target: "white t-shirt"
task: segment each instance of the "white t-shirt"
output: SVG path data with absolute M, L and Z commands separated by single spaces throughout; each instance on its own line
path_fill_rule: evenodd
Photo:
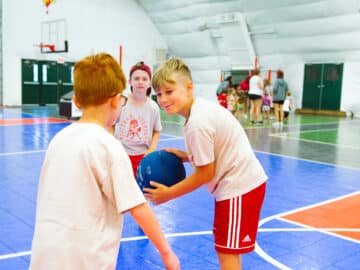
M 184 132 L 186 145 L 190 161 L 193 166 L 200 166 L 208 164 L 215 161 L 216 165 L 214 178 L 206 185 L 217 201 L 220 201 L 244 194 L 255 188 L 266 181 L 267 177 L 262 167 L 254 153 L 243 128 L 233 115 L 227 110 L 217 104 L 198 98 L 192 104 L 191 112 L 187 122 L 184 127 Z
M 147 97 L 147 100 L 143 106 L 137 106 L 133 105 L 129 101 L 122 109 L 120 113 L 120 117 L 115 126 L 115 137 L 119 139 L 122 143 L 126 151 L 130 155 L 137 155 L 144 154 L 148 149 L 152 141 L 153 131 L 161 131 L 162 127 L 160 117 L 160 111 L 158 105 L 154 101 Z
M 75 269 L 115 269 L 123 224 L 123 212 L 145 202 L 144 196 L 135 181 L 128 156 L 119 141 L 103 128 L 95 124 L 85 123 L 75 123 L 60 131 L 52 140 L 46 154 L 39 181 L 35 230 L 32 245 L 32 254 L 30 268 L 35 270 L 44 269 L 58 270 Z
M 263 91 L 260 87 L 259 89 L 259 81 L 262 80 L 259 76 L 255 75 L 254 75 L 250 78 L 249 85 L 249 90 L 248 94 L 257 95 L 262 96 L 263 95 Z
M 290 109 L 292 101 L 292 98 L 290 97 L 286 97 L 286 98 L 283 105 L 283 111 L 286 112 L 290 112 L 291 109 Z

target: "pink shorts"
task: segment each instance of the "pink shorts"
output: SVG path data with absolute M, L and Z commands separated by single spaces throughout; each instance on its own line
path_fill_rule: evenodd
M 241 254 L 250 252 L 254 250 L 260 214 L 261 209 L 265 195 L 266 183 L 263 184 L 243 195 L 229 199 L 215 202 L 215 212 L 213 232 L 215 241 L 215 250 L 222 253 L 233 254 Z

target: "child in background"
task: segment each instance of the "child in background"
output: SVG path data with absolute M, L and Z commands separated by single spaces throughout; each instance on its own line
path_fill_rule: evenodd
M 38 190 L 36 220 L 32 249 L 30 268 L 34 270 L 95 269 L 115 269 L 118 255 L 123 224 L 123 214 L 128 211 L 140 226 L 159 251 L 166 268 L 176 270 L 180 268 L 178 259 L 171 249 L 164 236 L 152 210 L 148 205 L 134 178 L 129 159 L 121 143 L 106 130 L 113 125 L 119 113 L 121 107 L 127 100 L 121 95 L 127 83 L 124 74 L 116 60 L 108 54 L 101 53 L 83 59 L 76 63 L 74 70 L 74 102 L 83 111 L 80 120 L 61 130 L 52 140 L 47 150 L 40 177 Z
M 151 68 L 143 62 L 139 62 L 130 69 L 129 82 L 131 89 L 127 104 L 122 110 L 116 123 L 114 136 L 121 141 L 130 158 L 135 177 L 138 165 L 145 155 L 155 150 L 158 143 L 162 127 L 160 119 L 160 111 L 158 105 L 149 96 L 151 92 Z
M 289 114 L 292 109 L 293 105 L 293 100 L 291 94 L 290 90 L 289 92 L 288 90 L 287 95 L 285 99 L 283 107 L 284 117 L 284 122 L 287 122 L 289 118 Z
M 263 81 L 261 78 L 261 71 L 258 69 L 254 69 L 252 73 L 253 74 L 249 82 L 250 88 L 248 94 L 249 94 L 250 106 L 250 110 L 249 114 L 250 122 L 251 124 L 255 124 L 255 122 L 258 124 L 263 124 L 261 111 L 262 103 L 262 97 L 264 93 L 263 90 L 264 88 Z
M 267 177 L 250 144 L 243 128 L 233 115 L 227 110 L 211 102 L 193 96 L 194 89 L 190 69 L 181 59 L 170 59 L 160 66 L 153 76 L 153 86 L 157 96 L 158 104 L 169 114 L 177 114 L 185 118 L 184 135 L 187 152 L 171 148 L 166 150 L 175 154 L 184 162 L 191 162 L 194 168 L 191 174 L 180 182 L 170 187 L 151 181 L 152 188 L 145 188 L 146 197 L 155 204 L 160 204 L 191 192 L 205 184 L 215 199 L 214 234 L 215 246 L 221 270 L 241 269 L 241 254 L 254 251 L 260 213 L 265 193 L 265 185 Z
M 270 96 L 268 91 L 266 89 L 264 92 L 264 96 L 262 98 L 262 103 L 263 119 L 269 121 L 270 117 L 270 106 L 272 101 L 271 96 Z
M 243 123 L 246 113 L 247 94 L 247 92 L 243 91 L 240 91 L 238 95 L 238 98 L 236 103 L 236 107 L 235 114 L 234 114 L 237 120 L 241 123 Z
M 235 113 L 237 98 L 236 89 L 234 88 L 230 88 L 228 89 L 227 100 L 227 109 L 233 114 Z

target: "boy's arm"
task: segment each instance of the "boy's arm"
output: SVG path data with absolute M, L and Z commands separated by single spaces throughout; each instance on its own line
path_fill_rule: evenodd
M 150 184 L 155 188 L 144 188 L 144 192 L 146 192 L 145 197 L 150 200 L 155 204 L 160 204 L 176 198 L 191 192 L 211 180 L 215 173 L 215 163 L 213 162 L 203 166 L 195 167 L 194 171 L 187 177 L 183 180 L 176 184 L 170 187 L 151 181 Z
M 189 158 L 187 152 L 183 151 L 179 149 L 173 148 L 165 148 L 162 150 L 164 150 L 171 153 L 175 154 L 176 156 L 182 160 L 182 162 L 189 162 Z
M 148 149 L 145 153 L 145 155 L 150 153 L 156 150 L 157 145 L 160 137 L 160 131 L 156 131 L 154 130 L 153 132 L 152 139 L 151 143 Z
M 160 253 L 166 269 L 171 270 L 180 270 L 180 264 L 178 258 L 172 250 L 166 239 L 158 222 L 152 210 L 147 203 L 143 203 L 129 210 L 129 211 L 132 216 Z

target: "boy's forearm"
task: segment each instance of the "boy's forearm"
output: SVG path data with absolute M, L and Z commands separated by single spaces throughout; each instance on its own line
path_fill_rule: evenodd
M 155 215 L 152 210 L 147 203 L 144 203 L 131 209 L 130 212 L 132 216 L 136 221 L 150 240 L 159 251 L 162 256 L 172 251 L 167 241 L 157 220 Z
M 157 146 L 160 136 L 160 131 L 153 131 L 152 139 L 151 144 L 150 144 L 147 152 L 151 152 L 156 150 Z
M 215 172 L 215 165 L 216 164 L 212 163 L 205 166 L 196 168 L 194 170 L 189 176 L 175 185 L 171 187 L 169 193 L 170 193 L 172 197 L 171 199 L 173 199 L 181 196 L 191 192 L 210 181 L 213 177 Z

